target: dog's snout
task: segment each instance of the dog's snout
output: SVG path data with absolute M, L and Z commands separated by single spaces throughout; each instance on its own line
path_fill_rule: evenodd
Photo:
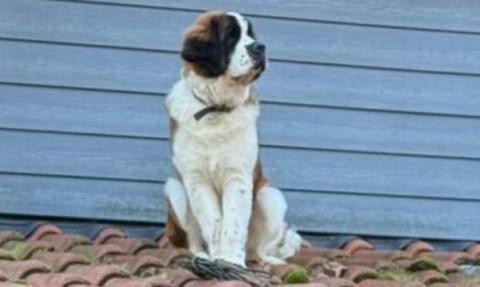
M 255 59 L 261 58 L 263 57 L 265 53 L 266 47 L 263 43 L 256 41 L 246 46 L 247 50 L 251 57 Z

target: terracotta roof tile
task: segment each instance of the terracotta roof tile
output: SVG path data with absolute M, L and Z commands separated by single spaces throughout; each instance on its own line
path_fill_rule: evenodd
M 465 251 L 469 254 L 474 258 L 477 260 L 480 260 L 480 243 L 476 243 L 478 244 L 473 244 L 468 247 Z
M 14 231 L 0 231 L 0 247 L 5 248 L 9 248 L 5 246 L 8 245 L 6 244 L 13 241 L 16 242 L 21 241 L 23 240 L 23 236 L 19 233 Z
M 426 285 L 430 285 L 434 283 L 448 283 L 449 281 L 448 277 L 441 273 L 437 271 L 431 270 L 426 270 L 428 271 L 423 271 L 416 273 L 416 276 L 418 280 Z
M 42 273 L 51 272 L 48 266 L 42 262 L 37 260 L 27 260 L 25 261 L 18 261 L 14 262 L 8 261 L 0 261 L 0 269 L 6 276 L 8 280 L 13 281 L 19 280 L 21 279 L 25 279 L 29 276 L 35 273 Z
M 0 269 L 0 281 L 6 281 L 8 279 L 6 274 L 2 271 Z
M 160 259 L 147 255 L 121 255 L 112 258 L 109 262 L 119 265 L 125 268 L 129 273 L 134 275 L 139 276 L 145 277 L 145 274 L 149 274 L 154 275 L 160 271 L 163 267 L 165 267 Z
M 29 243 L 23 242 L 19 242 L 12 244 L 9 251 L 15 260 L 24 260 L 29 259 L 36 254 L 51 251 L 55 249 L 53 245 L 47 242 L 41 241 L 37 241 Z
M 112 265 L 91 265 L 87 266 L 78 266 L 75 268 L 71 268 L 70 272 L 73 274 L 79 275 L 87 278 L 91 284 L 96 285 L 102 286 L 110 280 L 114 278 L 128 278 L 129 274 L 124 270 L 116 266 Z
M 166 281 L 159 277 L 152 277 L 150 278 L 114 278 L 108 281 L 104 286 L 109 287 L 162 287 L 171 286 L 165 282 Z
M 376 259 L 368 259 L 348 258 L 346 259 L 339 260 L 337 261 L 347 266 L 365 266 L 371 268 L 375 270 L 381 270 L 397 268 L 399 266 L 393 262 L 388 260 Z
M 87 245 L 91 244 L 91 241 L 87 238 L 83 236 L 77 235 L 52 234 L 45 234 L 42 238 L 43 241 L 45 241 L 49 242 L 55 246 L 55 250 L 58 251 L 63 252 L 68 251 L 77 246 L 82 245 Z
M 222 282 L 208 281 L 191 281 L 184 286 L 187 287 L 250 287 L 250 285 L 244 282 L 240 281 L 226 281 Z
M 323 266 L 325 263 L 331 261 L 325 257 L 312 255 L 304 254 L 299 254 L 288 259 L 288 263 L 295 264 L 303 266 L 307 268 L 314 268 L 319 266 Z
M 410 253 L 411 254 L 415 257 L 416 257 L 421 254 L 430 253 L 431 253 L 434 251 L 434 247 L 430 244 L 426 242 L 422 241 L 415 241 L 406 246 L 405 251 Z
M 126 236 L 124 232 L 118 229 L 112 228 L 105 228 L 96 235 L 94 240 L 94 244 L 104 244 L 109 240 L 113 238 L 126 238 Z
M 33 286 L 29 284 L 27 285 L 23 284 L 19 284 L 11 282 L 0 282 L 0 287 L 35 287 L 37 286 Z
M 353 281 L 356 283 L 358 283 L 364 280 L 369 279 L 375 279 L 379 277 L 378 273 L 374 270 L 368 267 L 362 266 L 349 266 L 346 271 L 343 275 L 342 277 Z
M 44 224 L 37 226 L 37 227 L 28 237 L 27 241 L 29 242 L 41 240 L 46 236 L 49 235 L 61 234 L 63 233 L 61 229 L 54 225 L 50 224 Z
M 394 262 L 405 259 L 411 259 L 413 258 L 411 254 L 407 252 L 401 251 L 381 251 L 365 250 L 361 250 L 356 252 L 353 256 L 353 258 L 361 259 L 382 260 L 388 260 Z
M 473 256 L 466 252 L 436 252 L 430 255 L 433 258 L 438 261 L 443 261 L 458 264 L 466 264 L 475 263 L 476 260 Z
M 157 258 L 161 260 L 162 264 L 165 266 L 169 266 L 173 264 L 178 259 L 187 257 L 191 257 L 191 253 L 187 250 L 183 249 L 170 248 L 166 249 L 161 249 L 157 248 L 159 249 L 146 249 L 139 252 L 138 255 L 149 255 Z
M 46 264 L 54 272 L 62 272 L 66 270 L 70 267 L 74 265 L 87 265 L 91 262 L 86 258 L 78 254 L 73 253 L 69 252 L 45 252 L 43 253 L 39 253 L 34 256 L 33 259 L 36 259 Z
M 394 282 L 386 280 L 366 280 L 361 282 L 360 281 L 359 287 L 425 287 L 425 284 L 424 284 L 420 282 Z
M 320 283 L 329 287 L 355 287 L 356 285 L 353 281 L 341 278 L 321 278 L 317 280 L 315 280 L 315 282 Z
M 7 230 L 0 231 L 0 287 L 83 287 L 87 286 L 130 287 L 252 287 L 246 282 L 234 281 L 201 280 L 198 276 L 187 270 L 180 267 L 179 263 L 191 257 L 189 250 L 173 248 L 166 237 L 140 239 L 130 237 L 123 230 L 116 228 L 105 228 L 98 232 L 90 232 L 91 238 L 80 235 L 68 234 L 56 225 L 48 224 L 37 225 L 29 235 Z M 471 244 L 466 250 L 444 251 L 436 251 L 429 242 L 417 240 L 402 240 L 401 250 L 391 250 L 375 249 L 375 240 L 368 241 L 361 238 L 346 236 L 341 240 L 334 241 L 340 245 L 335 249 L 318 249 L 311 246 L 304 246 L 298 254 L 288 259 L 288 264 L 274 266 L 260 262 L 249 262 L 249 267 L 267 271 L 272 275 L 271 284 L 278 285 L 284 280 L 286 284 L 281 286 L 308 287 L 418 287 L 475 286 L 480 280 L 466 282 L 462 276 L 460 264 L 480 264 L 480 243 Z
M 99 261 L 104 260 L 109 257 L 126 254 L 122 248 L 116 245 L 110 244 L 104 244 L 100 245 L 78 245 L 72 248 L 70 251 L 71 252 L 81 255 L 89 259 L 90 261 L 95 262 Z
M 157 244 L 153 241 L 141 240 L 135 240 L 123 238 L 115 237 L 110 237 L 105 240 L 104 243 L 108 243 L 111 244 L 116 245 L 126 252 L 128 254 L 136 254 L 143 250 L 148 249 L 156 249 L 158 248 Z
M 345 258 L 349 257 L 347 253 L 344 250 L 340 249 L 302 249 L 297 256 L 316 256 L 325 257 L 332 260 L 338 259 Z
M 372 250 L 374 249 L 372 245 L 366 241 L 362 239 L 358 239 L 356 238 L 347 242 L 343 247 L 343 249 L 347 255 L 351 256 L 355 254 L 357 252 L 363 250 Z
M 34 286 L 42 287 L 46 286 L 53 287 L 68 287 L 74 284 L 86 286 L 91 285 L 89 281 L 84 277 L 77 275 L 66 273 L 41 273 L 37 274 L 34 274 L 28 278 L 28 283 Z

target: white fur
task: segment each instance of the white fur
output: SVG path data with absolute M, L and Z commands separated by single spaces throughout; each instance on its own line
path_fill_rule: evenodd
M 264 261 L 276 264 L 284 263 L 283 260 L 293 255 L 299 250 L 302 240 L 300 236 L 293 230 L 287 227 L 287 225 L 284 221 L 287 209 L 287 204 L 284 196 L 279 189 L 270 186 L 266 186 L 258 191 L 255 203 L 253 216 L 250 227 L 250 232 L 248 244 L 249 257 L 254 258 L 256 257 Z
M 215 259 L 220 258 L 239 264 L 245 264 L 245 248 L 252 201 L 252 172 L 257 159 L 258 147 L 256 128 L 256 118 L 258 114 L 257 105 L 243 105 L 239 106 L 229 113 L 210 113 L 199 121 L 194 120 L 194 114 L 205 107 L 195 99 L 187 84 L 188 79 L 183 79 L 175 85 L 167 100 L 167 106 L 170 114 L 178 123 L 178 127 L 173 144 L 173 163 L 182 176 L 183 181 L 190 204 L 191 210 L 198 222 L 210 256 Z M 246 91 L 240 89 L 236 95 L 232 95 L 232 101 L 245 98 Z M 203 92 L 200 96 L 211 100 L 208 93 Z M 198 88 L 197 93 L 203 90 Z
M 241 29 L 241 33 L 240 38 L 232 54 L 229 65 L 226 73 L 233 77 L 237 77 L 244 74 L 254 66 L 254 62 L 249 55 L 246 46 L 254 42 L 255 40 L 247 34 L 248 28 L 248 23 L 240 14 L 232 12 L 227 13 L 234 17 L 235 17 Z
M 287 208 L 285 199 L 281 191 L 270 186 L 266 186 L 259 191 L 254 203 L 252 218 L 248 230 L 247 252 L 248 260 L 260 260 L 274 264 L 283 264 L 285 259 L 295 254 L 299 249 L 302 241 L 300 236 L 293 230 L 287 227 L 284 219 Z M 189 248 L 195 255 L 206 258 L 210 257 L 207 250 L 204 246 L 205 242 L 203 238 L 197 221 L 193 215 L 185 189 L 179 180 L 173 178 L 169 178 L 165 186 L 165 192 L 169 201 L 172 205 L 181 226 L 187 233 Z
M 241 265 L 245 265 L 247 242 L 250 256 L 276 263 L 293 254 L 300 246 L 299 236 L 294 232 L 287 229 L 284 221 L 286 202 L 279 190 L 269 187 L 260 192 L 258 198 L 253 203 L 253 172 L 258 156 L 258 144 L 256 122 L 259 112 L 258 103 L 245 103 L 249 97 L 251 87 L 236 83 L 231 77 L 246 74 L 253 64 L 251 60 L 247 61 L 243 57 L 250 59 L 245 47 L 254 40 L 246 35 L 247 23 L 239 14 L 231 13 L 240 23 L 242 30 L 242 36 L 234 52 L 226 75 L 211 79 L 204 78 L 191 71 L 184 73 L 184 77 L 175 84 L 166 101 L 169 116 L 178 122 L 172 145 L 174 165 L 182 177 L 182 182 L 172 178 L 167 181 L 165 191 L 181 227 L 187 232 L 189 248 L 196 254 L 202 256 L 206 254 L 213 259 L 221 259 Z M 227 105 L 235 108 L 229 113 L 209 113 L 197 122 L 193 115 L 206 106 L 196 99 L 194 94 L 210 104 Z M 253 224 L 249 224 L 253 215 Z

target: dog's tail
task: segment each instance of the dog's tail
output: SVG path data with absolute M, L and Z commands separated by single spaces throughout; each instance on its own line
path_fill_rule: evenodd
M 300 250 L 302 243 L 302 239 L 301 237 L 296 230 L 292 227 L 289 227 L 285 229 L 285 232 L 284 237 L 278 248 L 278 252 L 277 256 L 282 259 L 286 259 L 294 255 Z

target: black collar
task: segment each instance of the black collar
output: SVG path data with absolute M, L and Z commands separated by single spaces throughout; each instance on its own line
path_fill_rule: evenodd
M 234 109 L 233 108 L 226 105 L 209 105 L 206 101 L 201 98 L 194 92 L 192 92 L 193 95 L 195 99 L 201 103 L 206 106 L 206 107 L 202 109 L 194 114 L 194 118 L 198 121 L 200 120 L 209 113 L 214 112 L 223 112 L 227 113 L 232 111 Z

